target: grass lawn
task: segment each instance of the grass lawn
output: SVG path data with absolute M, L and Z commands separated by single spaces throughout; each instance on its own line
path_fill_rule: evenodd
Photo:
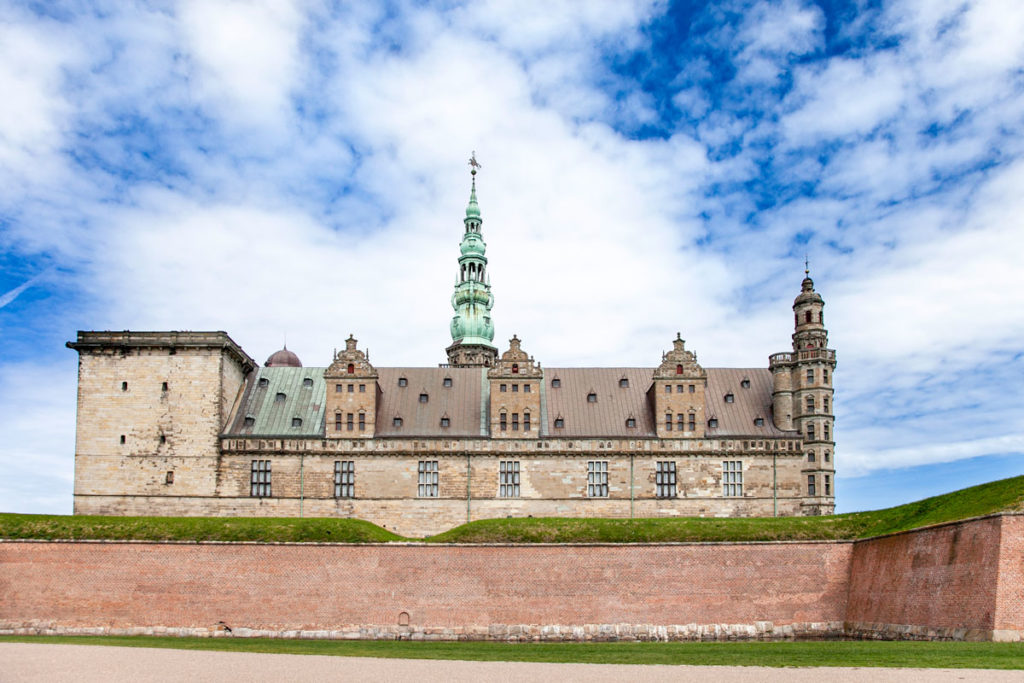
M 1007 643 L 843 641 L 693 643 L 535 643 L 347 641 L 116 636 L 0 636 L 0 642 L 50 643 L 250 652 L 391 658 L 439 659 L 487 661 L 559 662 L 622 664 L 763 666 L 776 667 L 874 667 L 1024 669 L 1024 644 Z
M 1024 509 L 1024 475 L 989 483 L 887 509 L 820 517 L 603 519 L 597 518 L 525 518 L 481 520 L 460 526 L 425 540 L 432 543 L 588 543 L 725 541 L 827 540 L 864 538 L 1003 511 Z M 402 538 L 380 527 L 361 520 L 331 518 L 131 517 L 0 514 L 0 538 L 57 540 L 70 539 L 365 543 L 415 540 Z

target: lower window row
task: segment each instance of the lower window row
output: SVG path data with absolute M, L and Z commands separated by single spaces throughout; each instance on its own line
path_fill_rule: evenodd
M 437 460 L 418 461 L 417 472 L 417 498 L 439 498 L 440 473 Z M 587 498 L 606 498 L 609 494 L 609 461 L 588 461 L 586 473 L 587 479 Z M 655 472 L 655 494 L 657 498 L 676 498 L 678 493 L 676 462 L 672 461 L 657 461 Z M 520 461 L 499 461 L 498 496 L 502 498 L 520 498 Z M 355 461 L 334 461 L 334 498 L 355 498 Z M 272 497 L 272 473 L 270 460 L 253 460 L 251 464 L 250 497 Z M 723 461 L 721 470 L 722 492 L 723 497 L 743 497 L 743 472 L 742 461 Z M 809 479 L 810 495 L 814 495 L 813 481 Z M 826 489 L 830 483 L 826 476 Z

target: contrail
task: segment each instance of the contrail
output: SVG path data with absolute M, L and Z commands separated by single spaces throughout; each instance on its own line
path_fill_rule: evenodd
M 50 272 L 51 268 L 49 268 L 28 280 L 19 286 L 0 296 L 0 310 L 13 301 L 23 292 L 43 276 Z

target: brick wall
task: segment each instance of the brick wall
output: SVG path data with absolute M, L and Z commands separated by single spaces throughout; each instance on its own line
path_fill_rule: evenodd
M 1024 517 L 1006 514 L 858 542 L 563 546 L 522 545 L 514 546 L 199 544 L 109 542 L 0 542 L 0 633 L 168 633 L 182 635 L 224 635 L 217 623 L 228 623 L 236 636 L 269 635 L 290 637 L 557 640 L 768 638 L 859 636 L 863 637 L 1021 640 L 1024 626 L 1021 574 L 1024 568 Z

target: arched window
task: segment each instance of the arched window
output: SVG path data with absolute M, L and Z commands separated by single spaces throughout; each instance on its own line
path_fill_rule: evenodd
M 519 368 L 518 364 L 514 363 L 512 366 L 512 373 L 514 374 L 518 374 L 519 370 Z
M 683 374 L 683 367 L 681 364 L 677 364 L 676 369 L 676 374 L 679 375 Z
M 819 311 L 819 317 L 818 315 L 819 323 L 823 323 L 823 311 Z
M 347 373 L 350 374 L 354 374 L 354 365 L 353 363 L 349 363 L 347 367 Z
M 812 321 L 812 314 L 809 310 L 805 312 L 805 322 L 807 323 L 811 323 Z

